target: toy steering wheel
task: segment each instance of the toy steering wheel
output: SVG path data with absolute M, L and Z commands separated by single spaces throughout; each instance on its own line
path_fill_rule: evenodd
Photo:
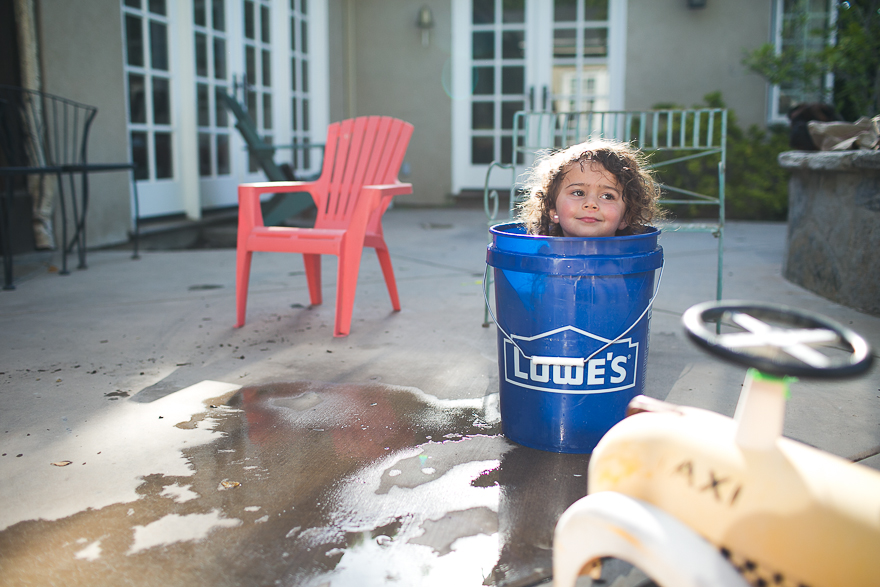
M 853 331 L 823 316 L 781 305 L 739 301 L 706 302 L 693 306 L 684 313 L 682 321 L 688 335 L 698 345 L 712 353 L 736 363 L 757 369 L 768 375 L 819 378 L 838 378 L 856 376 L 869 369 L 873 358 L 870 346 L 865 339 Z M 721 333 L 716 334 L 716 323 L 722 323 Z

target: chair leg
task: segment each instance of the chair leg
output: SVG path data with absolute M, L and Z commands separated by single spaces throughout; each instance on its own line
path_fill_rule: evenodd
M 338 262 L 335 329 L 334 336 L 339 337 L 347 336 L 350 332 L 359 268 L 363 247 L 360 242 L 355 246 L 343 247 Z
M 246 309 L 249 277 L 253 251 L 245 250 L 238 248 L 237 253 L 236 276 L 236 322 L 235 327 L 240 329 L 245 323 Z
M 389 253 L 387 247 L 376 247 L 376 251 L 391 300 L 392 306 L 394 311 L 400 311 L 401 309 L 395 278 Z
M 321 256 L 317 254 L 303 254 L 303 258 L 310 297 L 310 301 L 311 305 L 322 305 L 321 276 Z

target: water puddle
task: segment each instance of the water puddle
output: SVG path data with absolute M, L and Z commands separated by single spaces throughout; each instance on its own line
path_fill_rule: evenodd
M 585 492 L 588 456 L 546 453 L 517 446 L 501 436 L 496 396 L 471 400 L 440 400 L 414 389 L 377 384 L 355 385 L 297 382 L 242 388 L 220 409 L 209 409 L 191 421 L 213 429 L 216 440 L 181 451 L 194 474 L 187 476 L 158 474 L 143 475 L 136 500 L 83 511 L 56 521 L 22 521 L 0 532 L 0 565 L 4 583 L 117 584 L 148 579 L 150 584 L 274 585 L 524 585 L 550 575 L 552 530 L 559 515 Z

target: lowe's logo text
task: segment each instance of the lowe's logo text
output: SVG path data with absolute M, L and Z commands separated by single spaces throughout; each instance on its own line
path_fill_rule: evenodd
M 567 327 L 532 337 L 513 336 L 522 352 L 508 339 L 504 338 L 504 369 L 505 379 L 508 383 L 526 388 L 549 392 L 583 394 L 613 392 L 635 387 L 637 378 L 639 343 L 628 338 L 617 341 L 580 366 L 545 364 L 536 363 L 526 357 L 537 356 L 549 357 L 552 364 L 553 348 L 572 347 L 588 350 L 582 356 L 588 356 L 610 341 L 573 327 Z M 589 341 L 571 341 L 571 337 L 583 337 Z M 557 344 L 565 337 L 567 344 Z

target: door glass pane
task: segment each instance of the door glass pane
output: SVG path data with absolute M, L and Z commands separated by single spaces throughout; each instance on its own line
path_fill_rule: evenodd
M 255 39 L 255 25 L 254 20 L 255 16 L 254 9 L 255 11 L 254 3 L 249 0 L 244 2 L 244 27 L 245 37 L 249 39 Z
M 494 159 L 494 150 L 493 145 L 494 141 L 493 137 L 472 137 L 472 164 L 490 164 Z
M 137 123 L 146 123 L 146 105 L 145 101 L 146 97 L 145 80 L 144 75 L 134 74 L 129 74 L 129 100 L 130 122 Z
M 608 20 L 608 0 L 585 0 L 585 9 L 584 20 L 589 21 L 604 21 Z
M 584 44 L 583 55 L 586 57 L 604 57 L 608 55 L 607 28 L 589 28 L 584 30 Z
M 142 8 L 141 7 L 141 1 L 139 0 L 125 0 L 124 4 L 126 6 L 138 9 Z
M 193 13 L 194 23 L 198 26 L 206 26 L 206 6 L 205 4 L 206 0 L 193 0 Z
M 263 117 L 264 119 L 263 128 L 267 130 L 272 130 L 272 95 L 266 92 L 263 96 Z
M 207 77 L 208 73 L 207 36 L 203 33 L 195 33 L 195 51 L 196 75 L 200 77 Z
M 149 0 L 149 11 L 155 14 L 162 15 L 166 15 L 166 4 L 165 0 Z
M 225 80 L 227 75 L 226 64 L 226 43 L 224 39 L 216 37 L 214 39 L 214 78 L 218 80 Z
M 153 110 L 154 116 L 152 121 L 156 124 L 170 124 L 170 102 L 169 79 L 160 77 L 152 77 L 153 93 Z
M 575 29 L 558 29 L 554 31 L 553 54 L 554 58 L 574 58 L 576 54 L 577 32 Z
M 525 22 L 525 0 L 503 0 L 502 15 L 502 23 L 521 23 Z
M 211 175 L 211 143 L 212 135 L 208 133 L 199 133 L 198 138 L 199 175 L 203 177 Z
M 221 95 L 226 92 L 226 87 L 216 87 L 215 90 L 216 126 L 223 128 L 227 127 L 229 123 L 228 118 L 228 113 Z
M 518 66 L 511 66 L 509 67 L 502 67 L 502 94 L 524 94 L 524 67 Z
M 554 21 L 558 22 L 569 21 L 575 21 L 577 18 L 577 0 L 554 0 Z
M 494 67 L 473 67 L 473 89 L 472 93 L 476 95 L 494 94 Z
M 261 6 L 261 41 L 264 43 L 270 43 L 270 12 L 268 6 Z
M 308 61 L 303 60 L 301 69 L 302 71 L 302 91 L 305 93 L 309 92 L 309 72 Z
M 301 51 L 304 55 L 308 53 L 308 23 L 304 20 L 301 25 Z
M 169 178 L 173 177 L 172 150 L 171 133 L 165 133 L 157 132 L 154 137 L 155 143 L 155 148 L 156 176 L 158 179 Z
M 472 11 L 472 20 L 473 24 L 490 24 L 495 22 L 495 0 L 473 0 Z
M 297 30 L 297 21 L 295 17 L 290 18 L 290 48 L 292 52 L 297 50 L 296 40 L 298 35 Z
M 257 84 L 256 65 L 256 55 L 254 47 L 248 46 L 245 51 L 246 58 L 245 69 L 245 73 L 248 83 L 253 84 Z
M 494 127 L 494 102 L 474 102 L 472 105 L 472 121 L 471 128 L 474 130 L 492 130 Z
M 472 57 L 474 60 L 485 59 L 494 59 L 495 53 L 494 41 L 495 37 L 494 32 L 489 31 L 487 32 L 474 32 L 472 36 Z
M 507 59 L 523 59 L 525 56 L 525 48 L 524 31 L 507 31 L 502 34 L 502 58 Z
M 515 113 L 524 109 L 525 103 L 522 101 L 507 101 L 501 103 L 501 129 L 513 129 L 513 120 Z
M 131 141 L 132 160 L 135 165 L 134 173 L 137 180 L 149 179 L 148 147 L 147 144 L 147 133 L 142 131 L 136 131 L 130 133 Z
M 167 71 L 168 67 L 167 32 L 167 28 L 165 24 L 151 20 L 150 23 L 150 40 L 151 62 L 152 68 L 160 70 Z
M 203 127 L 210 126 L 210 110 L 208 86 L 205 84 L 197 84 L 197 115 L 198 125 Z
M 304 132 L 310 131 L 309 101 L 306 98 L 303 102 L 303 113 L 302 128 Z
M 229 136 L 226 134 L 219 134 L 216 136 L 217 144 L 216 154 L 217 166 L 217 175 L 230 175 L 229 148 Z
M 225 31 L 225 13 L 224 0 L 213 0 L 212 7 L 212 24 L 214 29 L 218 31 Z
M 257 125 L 257 95 L 255 91 L 251 90 L 247 92 L 247 110 L 253 122 Z
M 132 15 L 127 14 L 125 18 L 126 34 L 126 44 L 127 64 L 133 66 L 140 67 L 144 65 L 144 50 L 142 24 L 142 19 Z
M 264 50 L 262 52 L 262 85 L 268 87 L 272 85 L 271 76 L 271 55 L 270 51 Z

